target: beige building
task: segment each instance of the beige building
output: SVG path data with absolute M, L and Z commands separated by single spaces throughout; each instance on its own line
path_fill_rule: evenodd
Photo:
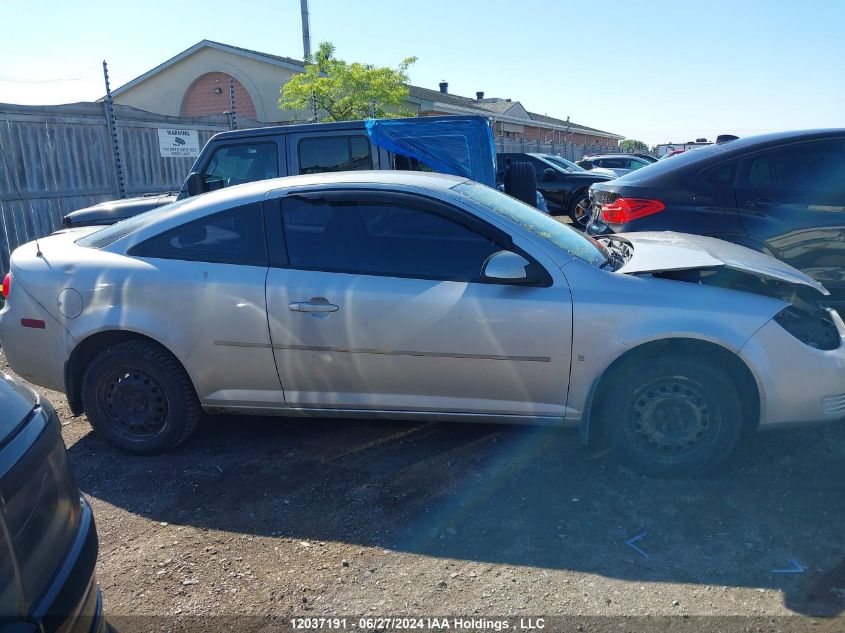
M 262 122 L 307 121 L 311 113 L 300 111 L 280 111 L 277 106 L 280 88 L 295 74 L 303 71 L 304 65 L 300 60 L 254 51 L 207 40 L 204 40 L 113 91 L 114 102 L 151 112 L 174 116 L 198 116 L 230 112 L 233 96 L 237 116 Z M 497 139 L 511 141 L 538 141 L 544 143 L 571 143 L 615 148 L 623 136 L 528 111 L 520 102 L 509 99 L 485 98 L 482 91 L 473 98 L 454 95 L 448 92 L 448 83 L 441 82 L 438 91 L 411 85 L 407 109 L 421 116 L 443 114 L 479 114 L 491 118 Z

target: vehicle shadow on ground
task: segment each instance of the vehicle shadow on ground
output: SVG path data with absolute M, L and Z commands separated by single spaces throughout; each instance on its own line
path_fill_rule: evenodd
M 551 429 L 432 423 L 232 417 L 209 417 L 187 444 L 171 454 L 149 458 L 124 456 L 91 432 L 68 449 L 81 488 L 89 495 L 154 520 L 259 535 L 346 542 L 432 556 L 579 571 L 632 580 L 782 589 L 787 607 L 802 614 L 835 615 L 845 611 L 845 544 L 840 533 L 845 522 L 845 425 L 754 435 L 720 471 L 699 480 L 657 480 L 636 475 L 579 445 L 576 433 Z

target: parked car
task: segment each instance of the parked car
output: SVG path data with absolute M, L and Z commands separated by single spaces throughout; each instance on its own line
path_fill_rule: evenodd
M 595 167 L 599 167 L 612 170 L 618 176 L 620 176 L 657 162 L 651 158 L 647 159 L 635 154 L 622 154 L 609 154 L 586 156 L 576 163 L 588 170 L 590 170 Z
M 576 171 L 563 167 L 558 163 L 536 153 L 497 153 L 497 168 L 503 171 L 509 163 L 522 162 L 529 163 L 536 172 L 537 189 L 543 196 L 552 215 L 567 214 L 578 228 L 584 229 L 589 221 L 591 216 L 589 193 L 589 186 L 594 183 L 608 180 L 615 176 L 594 173 L 581 169 Z
M 111 224 L 154 208 L 203 193 L 247 182 L 292 175 L 355 170 L 406 170 L 431 171 L 460 175 L 491 186 L 499 183 L 507 193 L 542 208 L 542 197 L 537 197 L 536 182 L 524 180 L 525 169 L 515 169 L 506 180 L 501 169 L 497 174 L 491 124 L 485 116 L 448 116 L 326 123 L 293 124 L 225 132 L 214 135 L 202 149 L 178 193 L 153 193 L 138 197 L 104 202 L 71 212 L 62 219 L 64 228 Z
M 658 158 L 649 154 L 639 152 L 635 152 L 633 155 L 646 161 L 650 163 L 657 162 Z
M 70 471 L 58 419 L 50 403 L 13 378 L 0 371 L 0 628 L 4 631 L 36 631 L 103 632 L 106 627 L 102 613 L 101 598 L 94 574 L 98 543 L 94 520 L 89 506 L 80 495 Z
M 575 163 L 564 158 L 553 154 L 539 153 L 535 155 L 546 160 L 556 163 L 565 170 L 570 170 L 574 172 L 584 172 L 588 171 Z M 596 167 L 589 171 L 594 174 L 602 174 L 615 179 L 616 174 L 613 170 Z
M 174 203 L 99 230 L 68 230 L 14 250 L 5 307 L 0 313 L 0 339 L 13 370 L 42 386 L 66 392 L 72 411 L 86 413 L 94 429 L 119 448 L 138 454 L 165 452 L 187 439 L 203 412 L 525 422 L 579 427 L 583 441 L 607 440 L 621 460 L 644 472 L 665 476 L 698 474 L 717 465 L 731 453 L 743 431 L 795 422 L 839 420 L 845 413 L 845 326 L 836 314 L 821 308 L 826 289 L 808 276 L 766 255 L 712 238 L 654 233 L 592 238 L 499 191 L 462 178 L 409 172 L 346 172 L 261 181 Z
M 831 303 L 841 310 L 845 305 L 845 131 L 840 129 L 780 133 L 737 139 L 698 148 L 660 162 L 645 171 L 630 174 L 614 181 L 594 185 L 591 195 L 595 203 L 591 232 L 620 232 L 667 230 L 714 236 L 772 255 L 803 271 L 825 285 L 831 292 Z

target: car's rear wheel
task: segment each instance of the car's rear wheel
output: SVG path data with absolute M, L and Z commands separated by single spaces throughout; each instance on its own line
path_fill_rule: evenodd
M 661 477 L 685 477 L 699 475 L 721 464 L 735 448 L 742 432 L 742 406 L 739 394 L 727 373 L 706 361 L 670 355 L 644 366 L 635 362 L 626 363 L 613 374 L 609 388 L 602 390 L 602 425 L 618 458 L 631 467 L 645 474 Z
M 585 230 L 591 218 L 592 210 L 592 203 L 587 192 L 578 193 L 570 208 L 568 214 L 574 226 L 581 230 Z
M 189 376 L 173 355 L 163 348 L 151 342 L 142 340 L 130 340 L 109 347 L 96 356 L 83 377 L 82 398 L 84 409 L 93 428 L 112 444 L 128 452 L 145 455 L 166 452 L 183 442 L 195 429 L 203 413 Z

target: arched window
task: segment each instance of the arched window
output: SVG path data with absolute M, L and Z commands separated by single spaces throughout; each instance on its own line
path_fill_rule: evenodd
M 201 76 L 193 82 L 186 92 L 182 104 L 181 112 L 182 116 L 201 116 L 226 113 L 230 111 L 229 84 L 231 76 L 221 72 L 212 72 Z M 254 103 L 243 85 L 234 78 L 235 109 L 237 116 L 256 119 L 256 111 Z

